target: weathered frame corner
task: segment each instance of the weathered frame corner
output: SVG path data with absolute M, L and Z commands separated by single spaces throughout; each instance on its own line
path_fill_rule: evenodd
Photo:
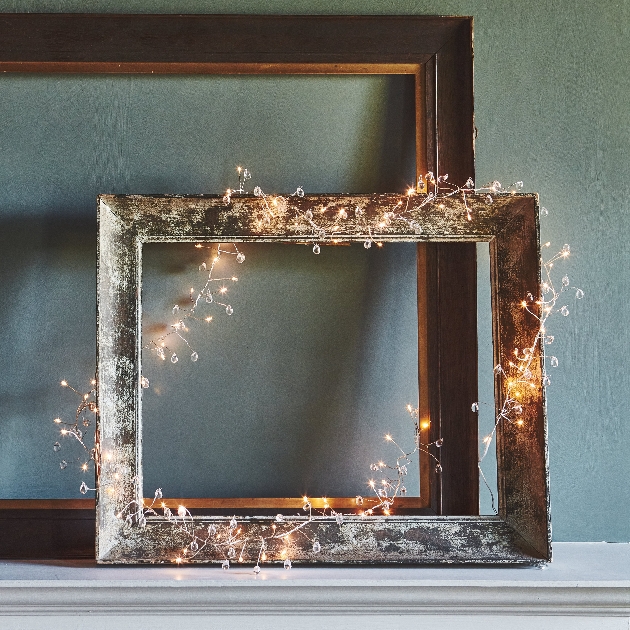
M 297 231 L 287 212 L 266 227 L 255 218 L 264 212 L 263 201 L 254 197 L 234 197 L 228 207 L 221 197 L 109 196 L 99 198 L 98 324 L 99 430 L 102 460 L 97 501 L 97 560 L 102 563 L 157 563 L 173 561 L 187 545 L 184 533 L 169 520 L 149 517 L 143 529 L 119 516 L 129 504 L 142 506 L 141 399 L 141 301 L 142 245 L 149 242 L 183 242 L 304 241 L 308 234 Z M 406 563 L 536 564 L 551 558 L 544 388 L 534 390 L 524 406 L 522 428 L 505 422 L 498 426 L 498 467 L 499 511 L 498 517 L 346 516 L 343 526 L 322 517 L 308 524 L 323 550 L 319 553 L 297 539 L 290 551 L 293 562 L 367 564 Z M 428 242 L 490 242 L 494 348 L 497 362 L 505 361 L 515 347 L 528 347 L 537 334 L 537 319 L 526 314 L 519 304 L 528 291 L 537 296 L 540 283 L 538 208 L 536 195 L 499 195 L 489 207 L 482 198 L 468 193 L 465 203 L 458 195 L 438 204 L 410 205 L 410 215 L 423 231 L 411 233 L 407 224 L 384 227 L 380 233 L 369 235 L 383 242 L 405 241 Z M 312 205 L 336 209 L 361 206 L 368 218 L 398 204 L 400 195 L 327 196 L 296 198 L 292 209 L 302 213 Z M 251 514 L 242 521 L 252 539 L 263 537 L 273 525 L 273 518 Z M 194 562 L 220 562 L 223 558 L 221 551 L 212 548 L 189 559 Z M 207 527 L 208 523 L 225 524 L 230 518 L 207 514 L 194 517 L 195 526 Z M 340 240 L 364 240 L 368 235 L 356 230 L 336 233 Z M 505 395 L 505 385 L 497 381 L 495 403 L 499 409 Z M 534 377 L 542 379 L 542 359 L 533 365 Z M 280 548 L 266 551 L 272 559 L 280 559 Z M 475 221 L 466 221 L 467 208 L 474 210 Z

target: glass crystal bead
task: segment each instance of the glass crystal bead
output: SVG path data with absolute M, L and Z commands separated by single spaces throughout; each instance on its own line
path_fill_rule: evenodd
M 198 551 L 199 547 L 198 542 L 197 544 L 196 540 L 193 540 L 190 544 L 190 549 L 193 553 Z
M 173 353 L 170 359 L 171 363 L 173 363 L 174 364 L 178 362 L 178 358 L 176 354 L 174 353 Z
M 493 203 L 493 199 L 491 195 L 487 195 L 485 199 L 486 204 L 488 204 L 489 205 Z
M 562 285 L 565 287 L 569 286 L 570 282 L 569 278 L 566 274 L 562 279 Z
M 442 447 L 443 443 L 443 438 L 441 438 L 437 440 L 436 439 L 435 446 L 439 448 Z
M 554 356 L 551 356 L 550 359 L 550 363 L 552 367 L 558 367 L 559 363 L 558 358 Z
M 254 189 L 254 196 L 259 197 L 263 195 L 263 193 L 262 189 L 258 186 L 257 185 Z
M 53 450 L 56 452 L 60 450 L 61 448 L 61 446 L 59 442 L 55 442 L 53 445 Z
M 539 212 L 540 216 L 547 216 L 548 214 L 549 213 L 547 208 L 545 207 L 541 207 Z
M 336 523 L 340 525 L 343 523 L 344 519 L 343 515 L 341 513 L 337 513 L 335 516 Z
M 86 494 L 89 488 L 88 488 L 87 484 L 83 481 L 80 486 L 79 490 L 81 494 Z
M 319 542 L 317 541 L 315 541 L 313 545 L 313 552 L 315 553 L 319 553 L 321 550 L 321 546 Z
M 522 414 L 523 409 L 521 405 L 519 404 L 518 404 L 513 407 L 514 412 L 518 414 Z
M 300 187 L 299 186 L 296 190 L 296 195 L 299 197 L 304 197 L 304 190 Z
M 284 569 L 288 570 L 292 568 L 292 565 L 290 559 L 285 559 L 283 566 L 284 566 Z
M 199 266 L 199 271 L 206 270 L 207 268 L 206 262 L 202 262 Z
M 175 314 L 179 311 L 180 308 L 178 304 L 174 305 L 172 309 L 172 313 Z
M 233 517 L 230 521 L 229 525 L 230 529 L 236 529 L 238 524 L 237 523 L 236 519 Z
M 149 379 L 143 376 L 141 379 L 141 386 L 143 389 L 147 389 L 149 386 Z
M 356 505 L 360 506 L 364 504 L 363 503 L 364 501 L 362 496 L 358 495 L 355 498 Z
M 367 240 L 364 243 L 364 248 L 368 249 L 371 248 L 372 244 L 371 241 Z
M 311 508 L 311 503 L 308 501 L 306 501 L 303 505 L 302 509 L 304 510 L 302 511 L 309 511 Z
M 565 305 L 560 309 L 560 313 L 565 317 L 569 315 L 569 310 L 567 306 Z
M 190 357 L 192 362 L 196 362 L 198 359 L 198 353 L 196 352 L 192 352 L 191 357 Z
M 236 552 L 235 548 L 231 546 L 231 547 L 228 548 L 228 557 L 232 558 L 236 556 Z
M 243 263 L 245 260 L 245 256 L 243 253 L 239 252 L 236 257 L 237 262 L 239 263 Z
M 261 571 L 261 569 L 259 565 L 257 564 L 253 569 L 253 571 L 256 575 L 260 573 Z
M 147 520 L 145 516 L 144 515 L 139 518 L 138 524 L 140 528 L 145 528 L 147 524 Z
M 207 530 L 209 535 L 212 536 L 216 535 L 217 531 L 217 527 L 213 524 L 209 524 L 211 525 L 208 525 Z
M 542 385 L 546 387 L 550 385 L 551 383 L 550 378 L 546 375 L 544 375 L 542 381 Z
M 474 402 L 471 406 L 471 411 L 475 413 L 477 413 L 479 410 L 479 404 L 478 402 Z
M 305 213 L 305 218 L 309 221 L 311 221 L 313 218 L 313 214 L 311 210 L 307 210 Z
M 378 465 L 374 464 L 370 464 L 370 470 L 375 471 L 379 470 L 379 469 Z
M 545 337 L 545 342 L 544 340 L 545 345 L 549 345 L 553 343 L 555 338 L 554 337 L 553 335 L 549 335 Z
M 90 420 L 88 418 L 84 417 L 82 421 L 83 426 L 88 427 L 90 426 Z
M 224 561 L 223 559 L 222 566 L 221 564 L 223 570 L 227 570 L 231 567 L 230 566 L 229 560 L 225 559 Z
M 399 473 L 404 476 L 408 474 L 408 469 L 406 465 L 402 465 L 400 466 L 399 467 Z
M 233 307 L 232 309 L 231 305 L 227 305 L 225 310 L 227 315 L 232 315 L 233 313 Z
M 575 295 L 576 299 L 582 299 L 584 296 L 584 291 L 581 289 L 577 289 Z
M 277 514 L 275 518 L 276 522 L 284 522 L 284 517 L 281 513 Z
M 442 472 L 442 468 L 441 464 L 438 463 L 435 467 L 435 472 L 438 473 L 438 474 Z
M 570 245 L 568 244 L 564 244 L 563 249 L 562 247 L 562 252 L 566 254 L 569 254 L 570 252 Z
M 162 490 L 163 489 L 159 488 L 155 490 L 154 498 L 157 500 L 159 500 L 163 498 Z
M 62 470 L 66 468 L 68 464 L 67 463 L 65 460 L 62 460 L 60 463 L 60 467 Z
M 312 250 L 315 255 L 320 254 L 320 246 L 317 244 L 316 243 L 313 247 L 313 250 Z
M 213 294 L 210 292 L 209 291 L 206 295 L 205 299 L 206 303 L 212 303 L 213 301 Z
M 400 487 L 400 493 L 402 494 L 406 494 L 407 490 L 405 486 L 404 485 Z

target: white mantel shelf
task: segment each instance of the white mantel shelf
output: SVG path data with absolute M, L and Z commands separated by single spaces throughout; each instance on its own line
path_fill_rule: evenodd
M 97 565 L 87 561 L 0 561 L 0 628 L 27 630 L 34 628 L 151 628 L 250 628 L 254 629 L 313 628 L 418 628 L 507 630 L 561 628 L 630 630 L 630 544 L 587 543 L 555 543 L 554 561 L 545 568 L 471 567 L 363 568 L 295 567 L 290 570 L 268 566 L 256 577 L 249 566 L 236 565 L 227 572 L 216 566 L 118 567 Z

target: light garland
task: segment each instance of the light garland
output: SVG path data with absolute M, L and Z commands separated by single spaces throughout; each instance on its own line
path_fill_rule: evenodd
M 189 510 L 181 504 L 175 514 L 163 501 L 162 489 L 158 487 L 149 506 L 132 501 L 115 515 L 131 526 L 146 527 L 148 518 L 166 520 L 189 541 L 172 560 L 178 564 L 192 560 L 207 550 L 223 556 L 222 569 L 229 569 L 231 563 L 255 562 L 254 573 L 260 573 L 260 565 L 268 560 L 281 560 L 285 569 L 291 569 L 292 542 L 296 537 L 307 538 L 315 554 L 321 552 L 321 545 L 309 527 L 318 521 L 332 520 L 342 527 L 345 515 L 334 510 L 323 497 L 323 509 L 314 509 L 310 498 L 303 496 L 303 515 L 288 522 L 282 514 L 277 514 L 268 536 L 248 537 L 245 523 L 239 523 L 235 515 L 229 522 L 217 521 L 200 530 Z M 466 202 L 466 194 L 485 194 L 486 203 L 492 204 L 493 194 L 520 191 L 524 185 L 520 181 L 504 189 L 497 180 L 478 189 L 470 177 L 464 186 L 453 186 L 447 183 L 448 175 L 437 177 L 430 173 L 393 206 L 369 221 L 359 206 L 351 214 L 345 209 L 336 210 L 335 220 L 324 229 L 311 209 L 303 211 L 291 205 L 291 198 L 305 196 L 301 186 L 290 196 L 268 196 L 257 185 L 252 192 L 264 200 L 264 211 L 258 218 L 259 226 L 270 225 L 278 214 L 294 209 L 293 229 L 300 234 L 308 231 L 314 255 L 321 252 L 320 243 L 338 242 L 338 234 L 361 236 L 367 234 L 363 247 L 382 246 L 372 235 L 393 222 L 403 222 L 418 235 L 423 229 L 409 214 L 410 200 L 414 198 L 413 210 L 438 202 L 456 195 L 462 195 L 467 220 L 473 221 L 473 212 Z M 541 262 L 544 278 L 539 299 L 529 292 L 520 306 L 541 323 L 532 342 L 524 349 L 514 349 L 514 357 L 495 367 L 495 376 L 505 381 L 503 404 L 496 414 L 493 430 L 481 439 L 478 466 L 481 478 L 490 492 L 494 511 L 494 496 L 481 467 L 501 423 L 506 422 L 522 425 L 524 390 L 548 386 L 550 382 L 547 365 L 555 369 L 559 362 L 555 356 L 546 357 L 546 347 L 555 340 L 547 331 L 547 322 L 553 314 L 569 315 L 568 305 L 557 306 L 561 296 L 572 289 L 577 300 L 585 297 L 582 289 L 572 286 L 567 275 L 562 278 L 560 289 L 556 289 L 552 277 L 554 262 L 569 257 L 570 247 L 566 244 L 559 253 Z M 190 321 L 212 321 L 212 317 L 198 317 L 200 305 L 221 306 L 229 316 L 233 313 L 232 305 L 220 300 L 227 291 L 225 283 L 215 292 L 216 282 L 238 282 L 237 276 L 214 277 L 215 267 L 223 254 L 235 256 L 237 263 L 244 263 L 245 255 L 233 244 L 219 244 L 212 261 L 201 263 L 198 270 L 208 274 L 201 290 L 190 289 L 190 304 L 187 308 L 176 304 L 171 312 L 179 317 L 168 333 L 149 341 L 143 346 L 165 361 L 168 352 L 172 363 L 178 363 L 177 354 L 165 344 L 172 334 L 183 341 L 191 352 L 191 361 L 196 362 L 199 356 L 185 335 Z M 428 445 L 420 442 L 419 410 L 408 404 L 407 409 L 414 423 L 415 435 L 413 448 L 407 452 L 387 433 L 385 441 L 394 445 L 399 452 L 393 466 L 381 461 L 370 465 L 370 471 L 383 473 L 380 480 L 370 479 L 366 484 L 374 496 L 365 498 L 360 494 L 356 495 L 357 514 L 368 518 L 378 511 L 384 515 L 390 515 L 397 497 L 406 493 L 404 482 L 413 455 L 421 452 L 432 459 L 437 473 L 443 472 L 440 460 L 428 447 L 439 449 L 444 445 L 441 437 Z M 59 435 L 72 437 L 81 444 L 89 459 L 79 458 L 81 471 L 87 472 L 90 460 L 96 467 L 111 468 L 111 478 L 120 482 L 127 471 L 119 471 L 114 457 L 110 452 L 101 456 L 97 439 L 93 448 L 88 448 L 81 425 L 88 428 L 93 423 L 87 413 L 98 414 L 95 397 L 97 381 L 91 380 L 91 390 L 83 394 L 64 381 L 60 383 L 82 397 L 73 422 L 67 423 L 56 417 L 54 423 L 62 426 Z M 238 190 L 228 189 L 222 201 L 229 205 L 233 196 L 246 194 L 245 182 L 252 178 L 249 170 L 238 167 Z M 537 360 L 541 364 L 542 382 L 536 382 L 532 368 Z M 283 546 L 276 559 L 267 557 L 277 542 Z M 92 489 L 83 481 L 79 489 L 83 495 Z M 143 374 L 140 386 L 148 389 L 149 381 Z M 117 493 L 116 487 L 101 488 L 101 492 Z M 473 402 L 472 412 L 478 412 L 480 403 Z M 62 448 L 58 440 L 53 446 L 56 453 Z M 60 469 L 67 469 L 68 461 L 61 460 Z M 543 207 L 540 214 L 548 214 Z
M 292 199 L 305 197 L 303 187 L 298 187 L 295 192 L 288 196 L 276 195 L 268 195 L 258 186 L 254 187 L 253 194 L 263 200 L 264 210 L 257 218 L 256 226 L 260 229 L 270 225 L 280 215 L 292 210 L 294 215 L 291 227 L 296 234 L 306 235 L 313 244 L 313 254 L 321 254 L 321 244 L 326 242 L 337 243 L 350 236 L 361 237 L 368 235 L 363 242 L 367 250 L 374 244 L 382 248 L 382 242 L 375 239 L 372 235 L 396 222 L 403 223 L 416 234 L 423 234 L 422 226 L 411 216 L 410 207 L 416 212 L 427 205 L 461 194 L 463 201 L 467 220 L 472 222 L 474 212 L 467 202 L 467 194 L 483 194 L 487 204 L 492 204 L 494 200 L 492 195 L 502 193 L 515 193 L 523 189 L 523 182 L 519 181 L 505 188 L 497 180 L 477 189 L 470 177 L 463 186 L 451 185 L 448 181 L 448 174 L 436 177 L 431 171 L 418 180 L 417 188 L 410 187 L 405 194 L 397 203 L 386 209 L 377 217 L 368 220 L 363 209 L 357 205 L 352 212 L 344 207 L 337 209 L 322 207 L 320 213 L 334 212 L 334 220 L 328 229 L 318 222 L 317 212 L 310 209 L 304 210 L 290 203 Z M 239 170 L 239 190 L 228 189 L 222 199 L 227 206 L 232 202 L 233 196 L 246 194 Z M 445 205 L 438 203 L 439 209 L 445 209 Z M 249 179 L 252 175 L 245 169 Z
M 170 363 L 177 363 L 179 359 L 176 353 L 167 346 L 165 340 L 174 335 L 184 342 L 191 352 L 190 358 L 192 362 L 197 362 L 199 356 L 197 352 L 190 344 L 184 333 L 190 332 L 186 324 L 190 321 L 195 321 L 209 323 L 213 321 L 213 316 L 198 317 L 197 312 L 200 305 L 221 306 L 229 317 L 234 311 L 231 304 L 221 301 L 227 293 L 228 289 L 225 283 L 230 282 L 235 283 L 239 281 L 237 276 L 220 277 L 216 278 L 213 274 L 216 266 L 219 262 L 222 254 L 234 256 L 237 262 L 241 264 L 245 261 L 245 255 L 237 249 L 236 243 L 230 244 L 219 244 L 216 253 L 208 263 L 204 261 L 199 266 L 199 271 L 208 274 L 202 289 L 197 291 L 191 286 L 190 293 L 190 304 L 188 308 L 175 304 L 172 309 L 172 315 L 179 315 L 178 321 L 170 325 L 171 331 L 161 336 L 150 340 L 142 348 L 154 351 L 160 359 L 166 360 L 166 354 L 170 352 Z M 149 379 L 142 375 L 141 384 L 143 388 L 149 388 Z M 224 283 L 216 291 L 212 289 L 217 282 Z M 198 244 L 194 248 L 203 249 L 204 245 Z
M 540 323 L 531 344 L 522 349 L 515 348 L 511 359 L 504 359 L 505 365 L 497 364 L 494 369 L 495 375 L 504 381 L 505 396 L 501 407 L 497 413 L 492 431 L 481 439 L 478 466 L 481 478 L 490 493 L 493 511 L 497 512 L 493 493 L 482 470 L 481 465 L 488 453 L 499 425 L 503 422 L 515 423 L 518 427 L 523 425 L 522 415 L 524 400 L 529 390 L 550 386 L 551 381 L 547 367 L 556 368 L 560 364 L 557 356 L 547 356 L 546 347 L 554 343 L 555 337 L 548 332 L 547 325 L 549 318 L 558 313 L 566 317 L 570 312 L 567 305 L 558 306 L 558 302 L 563 295 L 569 291 L 575 291 L 574 298 L 580 301 L 585 295 L 582 289 L 571 285 L 568 275 L 562 277 L 560 290 L 556 288 L 552 275 L 552 270 L 557 260 L 566 260 L 570 255 L 570 245 L 565 244 L 561 250 L 547 260 L 541 259 L 541 266 L 544 277 L 540 289 L 542 295 L 539 300 L 530 292 L 519 305 Z M 534 376 L 533 364 L 538 361 L 542 364 L 540 383 Z M 480 406 L 480 402 L 474 402 L 471 407 L 472 411 L 478 413 Z M 542 247 L 549 248 L 551 242 L 547 242 Z
M 63 438 L 72 438 L 81 445 L 84 453 L 83 457 L 77 457 L 75 461 L 79 462 L 81 471 L 87 473 L 91 462 L 96 466 L 99 460 L 98 445 L 94 435 L 94 447 L 88 447 L 85 442 L 87 429 L 93 426 L 98 410 L 96 402 L 96 378 L 90 381 L 91 389 L 85 393 L 81 393 L 64 380 L 60 381 L 61 386 L 70 390 L 81 398 L 75 414 L 74 422 L 64 422 L 60 417 L 56 417 L 53 421 L 55 425 L 60 426 L 59 435 Z M 82 481 L 79 490 L 82 494 L 86 494 L 89 490 L 95 490 Z M 64 471 L 68 466 L 67 459 L 61 459 L 59 468 Z M 58 453 L 63 447 L 57 440 L 53 445 L 53 450 Z

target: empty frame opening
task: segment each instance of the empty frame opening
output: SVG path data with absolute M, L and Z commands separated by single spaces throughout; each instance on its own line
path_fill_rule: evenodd
M 151 497 L 159 486 L 166 497 L 217 499 L 211 506 L 231 508 L 298 507 L 299 497 L 328 498 L 334 508 L 356 511 L 356 496 L 363 496 L 367 506 L 384 480 L 398 485 L 397 465 L 405 464 L 404 492 L 397 491 L 393 513 L 419 509 L 426 504 L 427 486 L 420 483 L 420 458 L 433 466 L 437 463 L 422 444 L 416 449 L 416 423 L 424 421 L 406 409 L 418 407 L 418 309 L 416 251 L 415 243 L 387 243 L 366 248 L 363 243 L 321 247 L 315 255 L 312 244 L 264 243 L 151 243 L 143 245 L 142 326 L 142 428 L 144 497 Z M 492 369 L 492 321 L 488 243 L 477 244 L 478 289 L 479 437 L 483 454 L 482 437 L 492 432 L 494 417 L 494 383 Z M 493 441 L 481 465 L 486 481 L 480 476 L 480 514 L 493 514 L 496 503 L 496 460 Z M 432 445 L 428 450 L 439 458 L 441 452 Z M 407 461 L 398 460 L 403 452 L 410 454 Z

